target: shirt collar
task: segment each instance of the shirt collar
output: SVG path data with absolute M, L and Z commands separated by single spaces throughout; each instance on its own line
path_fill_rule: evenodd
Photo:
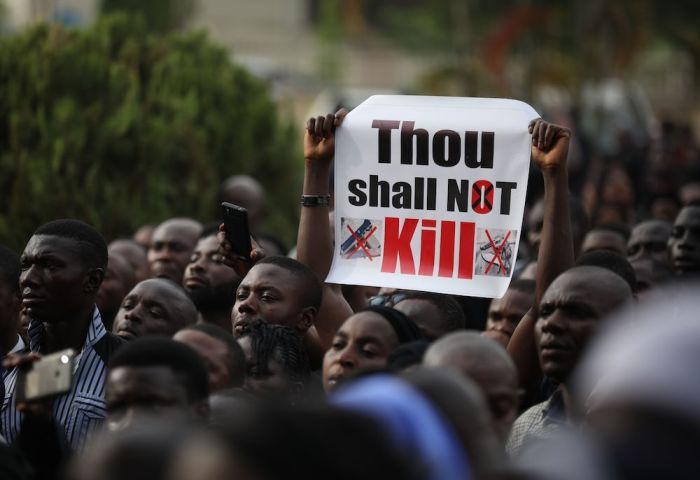
M 17 341 L 15 345 L 8 353 L 9 354 L 16 353 L 20 352 L 25 349 L 26 346 L 25 343 L 20 335 L 17 336 Z
M 103 337 L 107 333 L 103 323 L 99 310 L 96 305 L 94 308 L 92 321 L 89 325 L 85 343 L 83 347 L 83 351 L 87 346 L 92 346 Z

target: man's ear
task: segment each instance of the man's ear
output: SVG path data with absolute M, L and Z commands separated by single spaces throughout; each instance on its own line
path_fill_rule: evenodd
M 298 323 L 296 327 L 299 332 L 304 333 L 310 329 L 313 326 L 315 318 L 318 312 L 317 308 L 310 306 L 303 308 L 300 314 Z
M 104 269 L 100 268 L 94 268 L 89 270 L 87 276 L 86 281 L 84 287 L 84 292 L 90 294 L 95 294 L 97 293 L 104 278 L 105 273 Z

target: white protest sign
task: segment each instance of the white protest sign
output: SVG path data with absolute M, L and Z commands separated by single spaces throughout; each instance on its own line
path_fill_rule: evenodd
M 520 101 L 499 99 L 402 96 L 373 96 L 349 113 L 337 131 L 335 161 L 335 244 L 333 262 L 327 281 L 332 283 L 390 287 L 483 297 L 501 297 L 508 287 L 516 259 L 525 202 L 531 145 L 528 123 L 539 116 L 533 108 Z

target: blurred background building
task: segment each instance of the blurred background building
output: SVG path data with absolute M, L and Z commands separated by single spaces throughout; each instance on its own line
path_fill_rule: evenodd
M 324 111 L 339 102 L 354 105 L 373 92 L 386 92 L 517 97 L 527 100 L 548 112 L 577 103 L 596 111 L 623 110 L 616 122 L 649 122 L 631 117 L 645 118 L 652 112 L 665 119 L 697 119 L 698 59 L 700 55 L 700 36 L 692 25 L 697 7 L 692 1 L 664 2 L 653 0 L 607 2 L 603 0 L 561 1 L 528 0 L 500 2 L 465 0 L 174 0 L 168 2 L 148 0 L 190 13 L 180 27 L 206 30 L 212 39 L 230 49 L 234 59 L 271 84 L 275 98 L 301 120 L 309 110 Z M 47 20 L 73 26 L 89 24 L 98 14 L 103 3 L 119 4 L 118 0 L 5 0 L 6 28 L 13 30 L 36 21 Z

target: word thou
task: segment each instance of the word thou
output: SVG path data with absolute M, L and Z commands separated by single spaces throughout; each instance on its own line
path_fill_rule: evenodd
M 477 158 L 479 131 L 465 131 L 464 136 L 464 143 L 458 132 L 444 128 L 434 133 L 431 140 L 428 130 L 420 128 L 416 129 L 414 121 L 382 120 L 373 120 L 372 127 L 378 130 L 378 163 L 391 163 L 392 131 L 400 129 L 400 163 L 406 165 L 428 165 L 431 155 L 434 164 L 443 167 L 452 167 L 458 165 L 463 157 L 465 166 L 472 168 L 493 168 L 494 148 L 494 132 L 481 132 L 481 141 L 480 158 Z

